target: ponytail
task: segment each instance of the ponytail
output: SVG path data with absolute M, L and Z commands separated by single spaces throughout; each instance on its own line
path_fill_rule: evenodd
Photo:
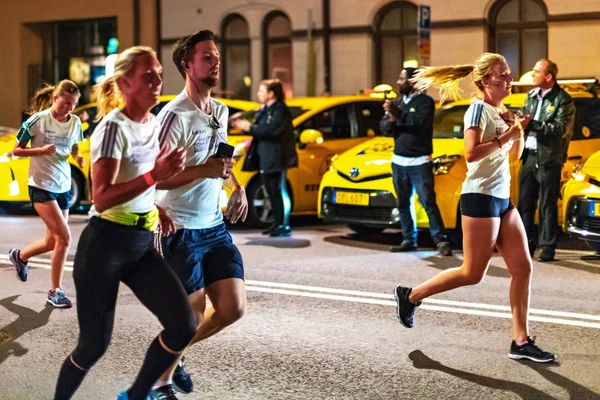
M 28 111 L 29 114 L 34 114 L 38 112 L 42 111 L 51 107 L 52 103 L 52 99 L 55 88 L 55 86 L 48 85 L 36 91 Z
M 440 104 L 449 99 L 456 100 L 460 98 L 462 94 L 459 85 L 461 80 L 471 74 L 475 85 L 481 92 L 483 88 L 482 80 L 490 76 L 493 68 L 498 62 L 507 62 L 502 55 L 494 53 L 483 53 L 473 64 L 439 67 L 424 67 L 420 68 L 411 81 L 417 89 L 423 91 L 431 87 L 440 88 Z
M 116 82 L 116 78 L 114 76 L 105 79 L 95 90 L 95 94 L 97 101 L 97 112 L 95 120 L 97 122 L 101 120 L 106 115 L 111 111 L 119 106 L 121 99 Z

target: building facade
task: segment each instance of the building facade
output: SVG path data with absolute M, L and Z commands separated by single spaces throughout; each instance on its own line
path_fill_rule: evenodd
M 506 56 L 516 79 L 540 58 L 547 57 L 558 63 L 560 77 L 600 77 L 600 0 L 276 0 L 98 0 L 84 3 L 79 0 L 63 0 L 58 3 L 45 0 L 0 0 L 0 20 L 4 29 L 0 39 L 0 50 L 5 56 L 0 66 L 0 125 L 18 126 L 34 89 L 43 81 L 54 81 L 72 76 L 66 70 L 79 59 L 92 64 L 105 55 L 106 40 L 114 30 L 122 49 L 135 44 L 145 44 L 156 48 L 164 68 L 164 93 L 177 93 L 183 88 L 183 81 L 171 60 L 172 45 L 180 38 L 201 29 L 210 29 L 216 33 L 222 58 L 220 86 L 215 90 L 220 96 L 254 99 L 261 79 L 276 77 L 284 82 L 289 96 L 353 94 L 381 83 L 394 84 L 404 62 L 418 59 L 418 6 L 430 6 L 431 18 L 430 41 L 430 60 L 432 65 L 469 64 L 484 51 L 498 52 Z M 80 36 L 90 38 L 73 46 L 73 39 L 61 41 L 61 37 Z M 67 54 L 64 48 L 80 48 Z
M 0 0 L 0 24 L 2 31 L 0 38 L 0 53 L 2 57 L 0 64 L 0 126 L 19 127 L 25 111 L 29 108 L 29 103 L 34 92 L 45 83 L 53 84 L 62 79 L 76 80 L 82 90 L 84 97 L 89 99 L 92 85 L 103 75 L 106 57 L 117 43 L 113 39 L 118 39 L 120 50 L 140 43 L 155 48 L 159 46 L 158 0 L 97 0 L 86 2 L 79 0 L 50 1 L 46 0 Z

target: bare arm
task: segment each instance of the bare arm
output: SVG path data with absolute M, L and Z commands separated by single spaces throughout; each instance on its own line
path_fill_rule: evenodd
M 46 145 L 41 147 L 34 148 L 28 147 L 26 142 L 21 142 L 16 144 L 13 150 L 13 154 L 18 157 L 29 157 L 46 155 L 50 155 L 56 153 L 56 149 L 55 145 L 51 144 Z
M 233 159 L 229 158 L 217 157 L 212 156 L 207 159 L 205 163 L 197 166 L 188 166 L 180 173 L 168 179 L 157 184 L 157 189 L 162 190 L 173 190 L 191 183 L 198 179 L 205 178 L 221 178 L 226 179 L 231 174 L 231 170 L 233 167 Z
M 507 130 L 507 131 L 487 142 L 482 142 L 483 132 L 479 127 L 471 127 L 465 131 L 464 139 L 466 160 L 469 162 L 477 161 L 492 154 L 505 144 L 518 138 L 521 134 L 521 130 L 518 125 L 514 125 Z
M 115 182 L 119 171 L 120 159 L 108 158 L 100 158 L 94 164 L 92 169 L 93 173 L 93 180 L 92 178 L 94 205 L 99 213 L 118 205 L 130 201 L 155 184 L 149 185 L 143 175 L 141 175 L 129 181 L 116 184 Z M 152 178 L 156 183 L 167 179 L 183 170 L 185 159 L 183 149 L 177 149 L 167 154 L 163 148 L 158 156 L 153 169 L 149 172 Z

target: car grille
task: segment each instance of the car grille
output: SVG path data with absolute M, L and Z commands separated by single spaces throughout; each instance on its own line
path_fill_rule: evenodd
M 600 233 L 600 218 L 593 218 L 587 217 L 582 219 L 581 219 L 579 223 L 576 225 L 582 229 L 598 233 Z
M 600 233 L 600 217 L 591 217 L 589 211 L 593 201 L 600 201 L 600 199 L 577 198 L 576 197 L 571 199 L 567 212 L 567 223 L 572 226 L 582 229 L 591 233 Z

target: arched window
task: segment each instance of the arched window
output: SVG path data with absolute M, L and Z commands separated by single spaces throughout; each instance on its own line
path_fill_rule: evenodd
M 292 31 L 290 19 L 287 15 L 280 11 L 272 11 L 265 18 L 263 24 L 263 78 L 267 79 L 276 78 L 282 82 L 286 95 L 290 96 L 292 92 L 293 75 L 292 60 L 292 45 L 291 41 Z
M 223 21 L 221 28 L 221 72 L 223 95 L 226 97 L 236 98 L 249 100 L 251 95 L 250 82 L 251 61 L 250 56 L 250 41 L 247 22 L 240 14 L 229 14 Z
M 547 57 L 548 49 L 548 26 L 547 22 L 548 16 L 547 8 L 542 0 L 499 0 L 490 8 L 489 21 L 489 50 L 499 53 L 506 57 L 514 79 L 519 79 L 522 74 L 532 69 L 535 64 L 539 59 Z
M 374 18 L 376 74 L 375 78 L 377 84 L 384 83 L 395 84 L 405 61 L 418 59 L 417 42 L 418 10 L 416 5 L 407 1 L 393 1 L 380 9 Z

